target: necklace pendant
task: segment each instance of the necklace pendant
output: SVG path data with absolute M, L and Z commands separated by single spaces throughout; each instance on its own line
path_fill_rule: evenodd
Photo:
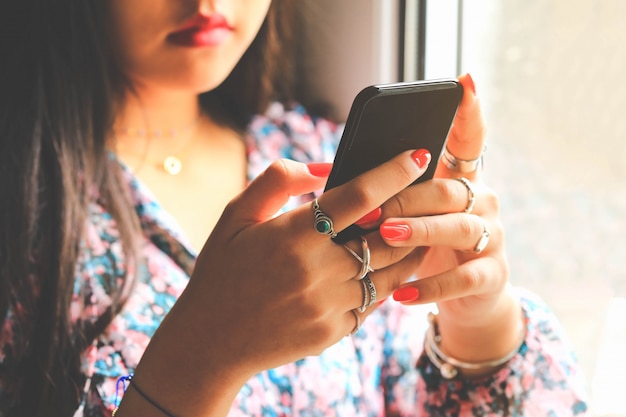
M 180 159 L 174 156 L 169 156 L 164 159 L 163 164 L 163 170 L 170 175 L 177 175 L 181 172 L 182 168 L 182 163 Z

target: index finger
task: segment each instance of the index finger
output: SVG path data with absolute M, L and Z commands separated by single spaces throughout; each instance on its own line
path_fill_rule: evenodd
M 458 77 L 459 81 L 464 86 L 464 93 L 450 132 L 448 138 L 446 146 L 449 152 L 455 157 L 460 160 L 474 160 L 479 158 L 484 148 L 485 127 L 479 100 L 477 96 L 473 80 L 469 74 L 465 74 Z M 436 173 L 436 177 L 453 178 L 464 176 L 471 180 L 476 178 L 478 171 L 463 173 L 453 170 L 447 167 L 443 156 L 439 162 Z
M 348 182 L 324 192 L 319 198 L 319 206 L 332 217 L 337 232 L 341 231 L 376 208 L 381 206 L 388 199 L 408 186 L 425 172 L 430 162 L 431 155 L 426 149 L 406 151 L 379 166 L 360 175 Z

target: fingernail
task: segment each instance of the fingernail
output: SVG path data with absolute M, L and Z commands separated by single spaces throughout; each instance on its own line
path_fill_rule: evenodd
M 393 297 L 395 301 L 402 302 L 408 302 L 417 300 L 419 297 L 419 291 L 416 287 L 407 286 L 409 287 L 404 287 L 397 290 L 393 293 Z
M 310 163 L 306 165 L 308 169 L 311 174 L 318 177 L 328 177 L 332 169 L 332 163 Z
M 466 73 L 466 75 L 461 81 L 464 87 L 465 88 L 472 92 L 473 95 L 476 96 L 476 90 L 474 82 L 472 76 L 468 73 Z
M 431 159 L 431 155 L 429 151 L 426 149 L 421 149 L 414 151 L 411 155 L 411 156 L 416 163 L 420 169 L 425 169 L 428 165 Z
M 395 241 L 402 241 L 406 240 L 410 237 L 411 233 L 411 229 L 408 225 L 404 224 L 394 223 L 386 223 L 381 225 L 379 229 L 382 237 L 388 240 Z
M 359 225 L 371 223 L 376 221 L 381 217 L 382 213 L 382 208 L 378 207 L 367 214 L 354 223 L 358 225 Z

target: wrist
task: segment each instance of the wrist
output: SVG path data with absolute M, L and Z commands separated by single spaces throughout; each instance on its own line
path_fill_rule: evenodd
M 153 337 L 138 366 L 130 386 L 135 383 L 146 396 L 139 395 L 133 388 L 128 389 L 115 417 L 123 417 L 128 415 L 163 416 L 144 396 L 151 398 L 172 415 L 191 415 L 226 416 L 236 395 L 250 377 L 232 357 L 222 351 L 223 347 L 216 339 L 211 324 L 197 319 L 194 315 L 192 309 L 186 308 L 186 304 L 179 302 L 171 310 Z
M 439 369 L 443 378 L 448 379 L 454 378 L 458 375 L 468 378 L 483 376 L 490 374 L 498 370 L 508 362 L 517 354 L 525 339 L 526 335 L 525 326 L 520 327 L 517 341 L 513 349 L 504 355 L 493 359 L 476 362 L 466 362 L 446 354 L 441 348 L 442 339 L 438 329 L 437 317 L 434 313 L 429 313 L 429 321 L 430 325 L 425 338 L 424 345 L 424 349 L 426 354 L 435 367 Z
M 439 346 L 444 354 L 464 362 L 473 363 L 489 362 L 506 356 L 521 345 L 520 334 L 525 334 L 525 321 L 520 302 L 518 298 L 508 287 L 494 300 L 473 317 L 466 318 L 450 309 L 441 308 L 437 320 L 437 325 L 441 340 Z

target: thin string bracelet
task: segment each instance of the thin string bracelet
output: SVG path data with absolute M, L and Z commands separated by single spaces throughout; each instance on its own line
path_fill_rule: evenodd
M 174 415 L 164 408 L 151 398 L 138 386 L 136 382 L 134 382 L 128 386 L 134 388 L 136 392 L 155 408 L 157 409 L 163 414 L 168 417 L 175 417 Z
M 136 381 L 132 381 L 134 374 L 129 374 L 131 375 L 120 377 L 117 382 L 116 387 L 115 408 L 111 416 L 114 417 L 119 407 L 118 397 L 118 393 L 120 382 L 123 386 L 124 390 L 123 392 L 125 393 L 128 387 L 132 387 L 142 398 L 163 414 L 168 417 L 175 417 L 175 415 L 171 413 L 151 398 L 137 385 Z M 126 385 L 126 381 L 128 381 L 128 386 Z
M 120 392 L 120 386 L 122 386 L 122 394 L 126 392 L 127 386 L 128 381 L 129 385 L 134 375 L 133 373 L 128 375 L 122 376 L 117 380 L 116 384 L 115 399 L 114 403 L 115 407 L 112 413 L 112 417 L 114 417 L 119 409 L 120 399 L 119 390 Z

